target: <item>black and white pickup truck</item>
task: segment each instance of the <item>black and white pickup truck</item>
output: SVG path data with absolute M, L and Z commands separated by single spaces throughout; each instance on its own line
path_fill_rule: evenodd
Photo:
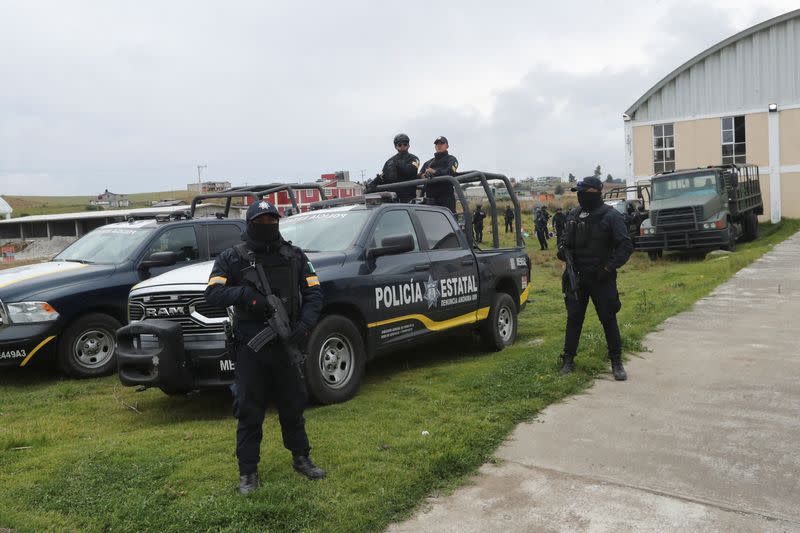
M 517 333 L 517 316 L 527 303 L 531 265 L 519 233 L 514 248 L 482 250 L 473 245 L 471 233 L 460 228 L 452 213 L 444 208 L 416 203 L 395 203 L 393 193 L 381 193 L 344 201 L 322 202 L 319 209 L 280 220 L 282 236 L 305 250 L 318 275 L 324 295 L 322 315 L 310 338 L 305 370 L 309 393 L 322 404 L 346 401 L 357 392 L 368 360 L 462 326 L 476 329 L 488 349 L 499 350 L 513 343 Z M 158 387 L 170 394 L 232 383 L 235 364 L 225 349 L 225 324 L 228 320 L 227 310 L 210 308 L 202 299 L 213 263 L 209 262 L 166 273 L 138 284 L 129 294 L 129 325 L 119 331 L 119 376 L 124 385 Z M 466 202 L 459 186 L 457 192 L 464 206 Z
M 8 366 L 25 367 L 35 361 L 54 356 L 61 370 L 72 377 L 89 377 L 107 374 L 116 370 L 115 345 L 115 332 L 125 322 L 127 297 L 131 287 L 141 281 L 179 267 L 208 260 L 238 241 L 245 226 L 244 220 L 210 218 L 194 219 L 168 217 L 161 219 L 153 218 L 109 224 L 86 234 L 48 262 L 8 269 L 0 272 L 0 367 Z

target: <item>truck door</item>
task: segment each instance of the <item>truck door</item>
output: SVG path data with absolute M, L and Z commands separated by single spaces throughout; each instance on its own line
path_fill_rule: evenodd
M 454 220 L 443 212 L 435 210 L 417 209 L 415 214 L 420 224 L 423 236 L 423 244 L 427 251 L 431 264 L 429 302 L 428 316 L 437 323 L 437 328 L 444 329 L 467 323 L 474 322 L 474 313 L 477 309 L 479 296 L 477 264 L 474 256 L 454 224 Z
M 384 211 L 376 222 L 367 241 L 367 248 L 380 247 L 384 238 L 409 234 L 413 237 L 415 246 L 412 251 L 398 254 L 381 256 L 366 262 L 371 271 L 372 287 L 367 318 L 369 329 L 376 346 L 380 346 L 402 342 L 425 334 L 429 331 L 424 327 L 424 313 L 427 308 L 424 298 L 424 282 L 428 279 L 430 272 L 430 264 L 427 253 L 421 249 L 418 236 L 407 209 L 399 208 Z

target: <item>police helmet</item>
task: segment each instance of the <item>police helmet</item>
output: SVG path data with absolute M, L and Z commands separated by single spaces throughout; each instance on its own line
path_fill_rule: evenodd
M 394 145 L 403 144 L 410 144 L 410 140 L 409 136 L 403 133 L 399 133 L 401 134 L 397 134 L 394 138 Z

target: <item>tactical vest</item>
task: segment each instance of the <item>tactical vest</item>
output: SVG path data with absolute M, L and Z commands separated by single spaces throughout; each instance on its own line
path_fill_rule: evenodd
M 613 243 L 610 225 L 600 223 L 611 207 L 604 205 L 587 214 L 580 209 L 576 210 L 567 223 L 567 238 L 566 245 L 573 253 L 577 269 L 585 272 L 598 270 L 607 264 Z
M 266 293 L 260 282 L 255 268 L 250 266 L 255 261 L 261 264 L 270 285 L 271 291 L 283 301 L 293 327 L 299 317 L 300 303 L 300 282 L 298 274 L 300 257 L 289 243 L 284 243 L 276 252 L 265 252 L 257 253 L 250 250 L 246 243 L 239 243 L 234 247 L 240 259 L 245 266 L 242 271 L 242 283 L 258 290 L 262 293 Z M 236 306 L 236 316 L 237 320 L 258 322 L 263 323 L 265 319 L 264 315 L 253 313 L 241 306 Z

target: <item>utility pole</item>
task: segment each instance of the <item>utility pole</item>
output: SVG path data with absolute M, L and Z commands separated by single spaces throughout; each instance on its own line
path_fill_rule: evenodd
M 360 171 L 361 177 L 361 181 L 363 182 L 365 178 L 365 174 L 367 170 L 368 169 L 361 169 Z
M 202 170 L 207 168 L 207 165 L 197 165 L 198 181 L 198 193 L 202 193 L 202 187 L 201 174 Z

